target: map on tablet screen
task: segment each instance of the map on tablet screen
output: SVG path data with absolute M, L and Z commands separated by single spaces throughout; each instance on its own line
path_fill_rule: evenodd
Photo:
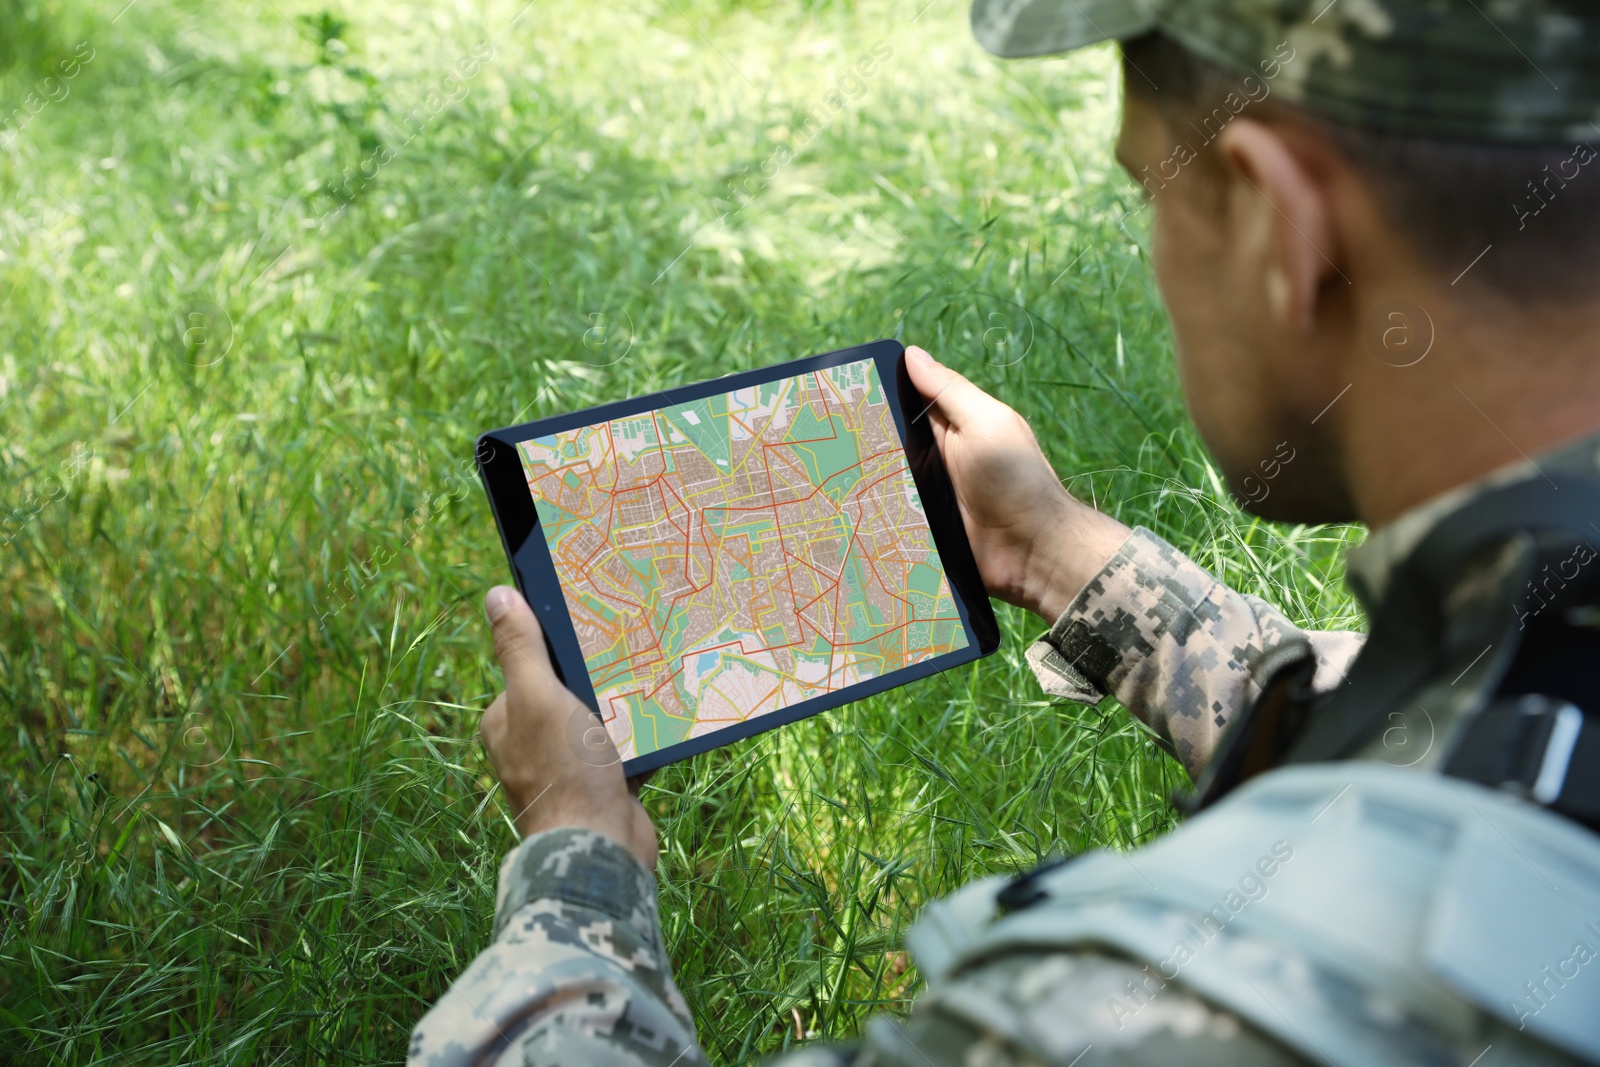
M 519 442 L 518 454 L 607 730 L 626 761 L 965 647 L 968 641 L 874 361 L 864 359 Z

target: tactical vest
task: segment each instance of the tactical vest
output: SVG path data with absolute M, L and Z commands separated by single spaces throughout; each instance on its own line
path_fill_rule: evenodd
M 1170 981 L 1243 1018 L 1313 1062 L 1336 1064 L 1471 1064 L 1491 1046 L 1516 1063 L 1600 1062 L 1600 630 L 1600 562 L 1551 586 L 1550 565 L 1600 545 L 1600 479 L 1563 472 L 1559 490 L 1536 480 L 1487 491 L 1437 525 L 1397 569 L 1373 617 L 1370 636 L 1342 685 L 1326 695 L 1309 692 L 1314 665 L 1309 647 L 1276 649 L 1270 681 L 1251 711 L 1231 725 L 1187 806 L 1201 813 L 1157 843 L 1128 853 L 1095 852 L 1015 879 L 987 878 L 927 908 L 906 941 L 935 995 L 960 997 L 949 977 L 1001 954 L 1042 949 L 1108 950 L 1145 964 L 1143 984 L 1107 992 L 1107 1022 L 1120 1027 Z M 1399 760 L 1384 745 L 1398 720 L 1415 737 L 1427 718 L 1427 749 Z M 1006 1037 L 1048 1059 L 1025 1019 L 1014 1019 Z M 1548 600 L 1522 611 L 1541 574 Z

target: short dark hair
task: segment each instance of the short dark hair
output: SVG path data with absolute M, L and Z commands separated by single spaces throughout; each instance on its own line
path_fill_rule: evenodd
M 1597 158 L 1596 148 L 1585 143 L 1527 145 L 1421 139 L 1325 121 L 1273 98 L 1262 105 L 1290 111 L 1322 127 L 1340 150 L 1370 179 L 1381 208 L 1427 263 L 1452 275 L 1473 265 L 1468 279 L 1516 298 L 1534 301 L 1570 299 L 1600 286 L 1600 166 L 1588 167 Z M 1198 56 L 1159 31 L 1122 44 L 1128 91 L 1155 105 L 1174 130 L 1218 112 L 1211 106 L 1240 91 L 1244 77 Z

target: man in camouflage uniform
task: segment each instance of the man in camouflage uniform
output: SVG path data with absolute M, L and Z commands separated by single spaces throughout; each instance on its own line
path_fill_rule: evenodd
M 1091 702 L 1110 692 L 1165 739 L 1197 782 L 1196 817 L 1158 843 L 1123 855 L 1097 853 L 1012 881 L 985 879 L 930 907 L 908 939 L 929 986 L 908 1021 L 874 1020 L 855 1047 L 802 1050 L 787 1065 L 1461 1064 L 1600 1062 L 1600 579 L 1600 273 L 1600 169 L 1590 168 L 1600 123 L 1600 9 L 1577 0 L 980 0 L 972 16 L 980 42 L 1005 57 L 1059 52 L 1106 38 L 1123 41 L 1126 106 L 1117 155 L 1152 201 L 1153 263 L 1169 307 L 1191 413 L 1234 491 L 1264 518 L 1366 521 L 1374 533 L 1349 559 L 1350 582 L 1371 616 L 1371 635 L 1305 632 L 1264 601 L 1229 590 L 1148 530 L 1130 530 L 1066 495 L 1019 416 L 919 350 L 909 351 L 989 591 L 1054 622 L 1027 656 L 1047 692 Z M 503 864 L 493 941 L 415 1030 L 412 1064 L 684 1065 L 705 1062 L 668 964 L 656 913 L 654 828 L 617 770 L 570 747 L 569 726 L 590 714 L 553 680 L 535 618 L 512 589 L 487 599 L 508 690 L 484 716 L 483 737 L 526 838 Z

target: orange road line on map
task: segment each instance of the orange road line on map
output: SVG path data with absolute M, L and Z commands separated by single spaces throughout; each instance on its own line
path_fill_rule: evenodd
M 678 657 L 680 661 L 685 658 L 702 654 L 708 652 L 731 648 L 736 648 L 742 654 L 747 655 L 751 654 L 743 647 L 743 637 L 713 645 L 706 645 L 678 653 Z
M 756 704 L 752 710 L 751 715 L 764 714 L 757 711 L 768 699 L 781 692 L 785 679 L 780 675 L 778 683 L 761 698 Z M 777 710 L 778 705 L 776 703 L 772 710 Z
M 662 432 L 657 420 L 660 413 L 659 410 L 652 410 L 651 415 L 652 428 L 656 430 L 657 440 L 657 452 L 662 462 L 662 474 L 666 474 L 667 462 L 665 447 L 669 438 Z
M 601 542 L 592 553 L 581 562 L 580 569 L 586 571 L 594 559 L 602 552 L 613 547 L 607 538 L 593 527 L 592 521 L 585 520 L 585 524 L 595 531 Z
M 741 717 L 738 721 L 747 721 L 751 716 L 758 714 L 755 710 L 769 697 L 780 690 L 785 679 L 779 674 L 779 681 L 777 685 L 757 702 L 753 709 Z M 739 710 L 737 704 L 716 686 L 715 682 L 707 682 L 706 686 L 723 699 L 735 711 Z M 770 671 L 771 669 L 759 664 L 752 664 L 761 670 Z M 745 653 L 741 647 L 741 653 L 748 657 L 750 653 Z
M 840 624 L 838 601 L 842 593 L 842 575 L 851 558 L 851 554 L 859 536 L 859 531 L 858 527 L 852 527 L 850 538 L 842 557 L 840 571 L 840 581 L 836 583 L 837 587 L 833 608 L 833 625 L 837 636 Z M 834 672 L 833 663 L 830 657 L 829 672 L 830 682 Z M 842 643 L 834 638 L 829 638 L 831 644 L 836 648 Z
M 664 686 L 668 685 L 681 673 L 683 669 L 680 661 L 680 666 L 675 670 L 664 680 L 656 685 L 643 699 L 648 700 L 654 698 L 656 693 Z
M 647 666 L 657 662 L 667 662 L 666 657 L 661 655 L 659 647 L 641 649 L 635 652 L 631 652 L 606 665 L 602 670 L 610 672 L 617 664 L 627 664 L 655 653 L 656 659 L 646 659 L 641 663 L 633 664 L 633 669 Z M 624 633 L 635 633 L 641 627 L 629 627 Z
M 826 383 L 827 388 L 833 392 L 838 402 L 843 406 L 848 407 L 848 403 L 838 385 L 830 378 L 825 377 L 820 380 Z M 867 393 L 863 392 L 863 401 L 864 403 Z
M 828 404 L 826 393 L 822 385 L 822 378 L 819 372 L 812 372 L 811 376 L 816 383 L 816 391 L 820 394 L 826 420 L 831 427 L 832 411 Z
M 762 598 L 768 602 L 768 612 L 777 613 L 779 609 L 770 579 L 768 579 L 767 588 L 757 597 L 752 599 L 751 617 L 758 633 L 765 628 L 760 620 L 762 612 L 755 606 Z M 757 651 L 775 651 L 797 647 L 803 643 L 800 639 L 780 644 L 767 644 Z M 782 627 L 786 634 L 788 627 Z
M 799 610 L 804 610 L 831 593 L 835 592 L 840 580 L 838 575 L 830 575 L 826 572 L 813 567 L 820 574 L 829 581 L 828 587 L 823 589 L 814 597 L 801 606 Z M 790 558 L 796 559 L 804 564 L 805 561 L 791 555 Z
M 705 687 L 722 699 L 737 715 L 738 709 L 734 702 L 718 689 L 714 683 L 708 682 Z M 743 716 L 733 720 L 705 720 L 700 717 L 697 705 L 696 714 L 696 721 L 735 721 L 742 722 L 746 720 Z M 702 699 L 701 703 L 705 703 Z
M 873 574 L 885 595 L 893 599 L 898 600 L 905 605 L 908 616 L 915 610 L 913 605 L 908 598 L 891 590 L 877 571 L 877 561 L 870 553 L 864 556 Z M 901 586 L 907 583 L 903 580 Z
M 808 502 L 820 493 L 824 493 L 824 498 L 832 505 L 832 501 L 824 492 L 828 483 L 839 476 L 862 466 L 877 456 L 872 456 L 840 469 L 827 477 L 820 483 L 812 487 L 810 492 L 805 496 L 789 501 L 778 502 L 770 500 L 766 503 L 744 506 L 722 505 L 707 505 L 701 510 L 747 511 L 763 511 L 793 504 Z M 805 484 L 811 486 L 809 475 L 801 469 L 795 469 L 805 480 Z M 776 448 L 780 446 L 763 443 L 763 448 Z M 884 477 L 891 477 L 901 469 L 897 468 Z M 859 489 L 852 492 L 852 496 L 859 495 Z M 837 514 L 840 505 L 833 505 Z M 885 480 L 881 477 L 877 481 Z
M 734 413 L 730 407 L 726 414 L 730 420 L 736 422 L 750 433 L 753 440 L 759 442 L 762 438 L 762 434 L 746 423 L 739 415 Z M 768 415 L 768 424 L 770 425 L 772 419 L 787 394 L 792 383 L 788 381 L 784 381 L 779 393 L 774 398 L 773 412 Z M 759 410 L 759 389 L 757 389 L 757 405 Z M 748 460 L 749 452 L 748 450 L 745 458 Z M 745 413 L 749 413 L 750 409 L 745 409 Z
M 664 518 L 687 539 L 689 535 L 688 531 L 678 524 L 671 507 L 666 500 L 666 493 L 671 492 L 674 499 L 678 500 L 680 508 L 687 514 L 689 510 L 670 483 L 663 480 L 656 487 L 661 498 Z
M 908 612 L 914 609 L 908 598 L 892 590 L 877 571 L 878 558 L 872 552 L 868 552 L 863 555 L 884 593 L 891 598 L 899 600 L 906 605 Z M 857 517 L 858 526 L 864 519 L 864 506 L 857 500 L 858 506 L 862 506 L 863 514 Z M 908 575 L 908 570 L 902 575 L 903 579 Z M 903 580 L 901 585 L 905 584 Z
M 727 414 L 729 420 L 744 429 L 750 434 L 752 440 L 760 442 L 762 434 L 749 424 L 737 414 L 730 410 Z M 768 420 L 770 425 L 771 416 L 769 416 Z M 748 458 L 749 449 L 746 454 Z
M 778 537 L 780 548 L 780 555 L 787 553 L 784 537 L 783 524 L 780 506 L 776 500 L 776 491 L 773 483 L 767 448 L 763 441 L 761 450 L 763 467 L 769 484 L 769 497 L 773 502 L 773 521 Z M 785 576 L 789 589 L 791 606 L 799 605 L 799 598 L 793 587 L 793 574 L 792 569 L 785 567 Z M 796 617 L 802 621 L 800 610 L 796 606 Z
M 835 582 L 838 580 L 837 576 L 828 573 L 808 560 L 801 557 L 795 556 L 791 553 L 785 553 L 790 558 L 795 560 L 830 582 Z

